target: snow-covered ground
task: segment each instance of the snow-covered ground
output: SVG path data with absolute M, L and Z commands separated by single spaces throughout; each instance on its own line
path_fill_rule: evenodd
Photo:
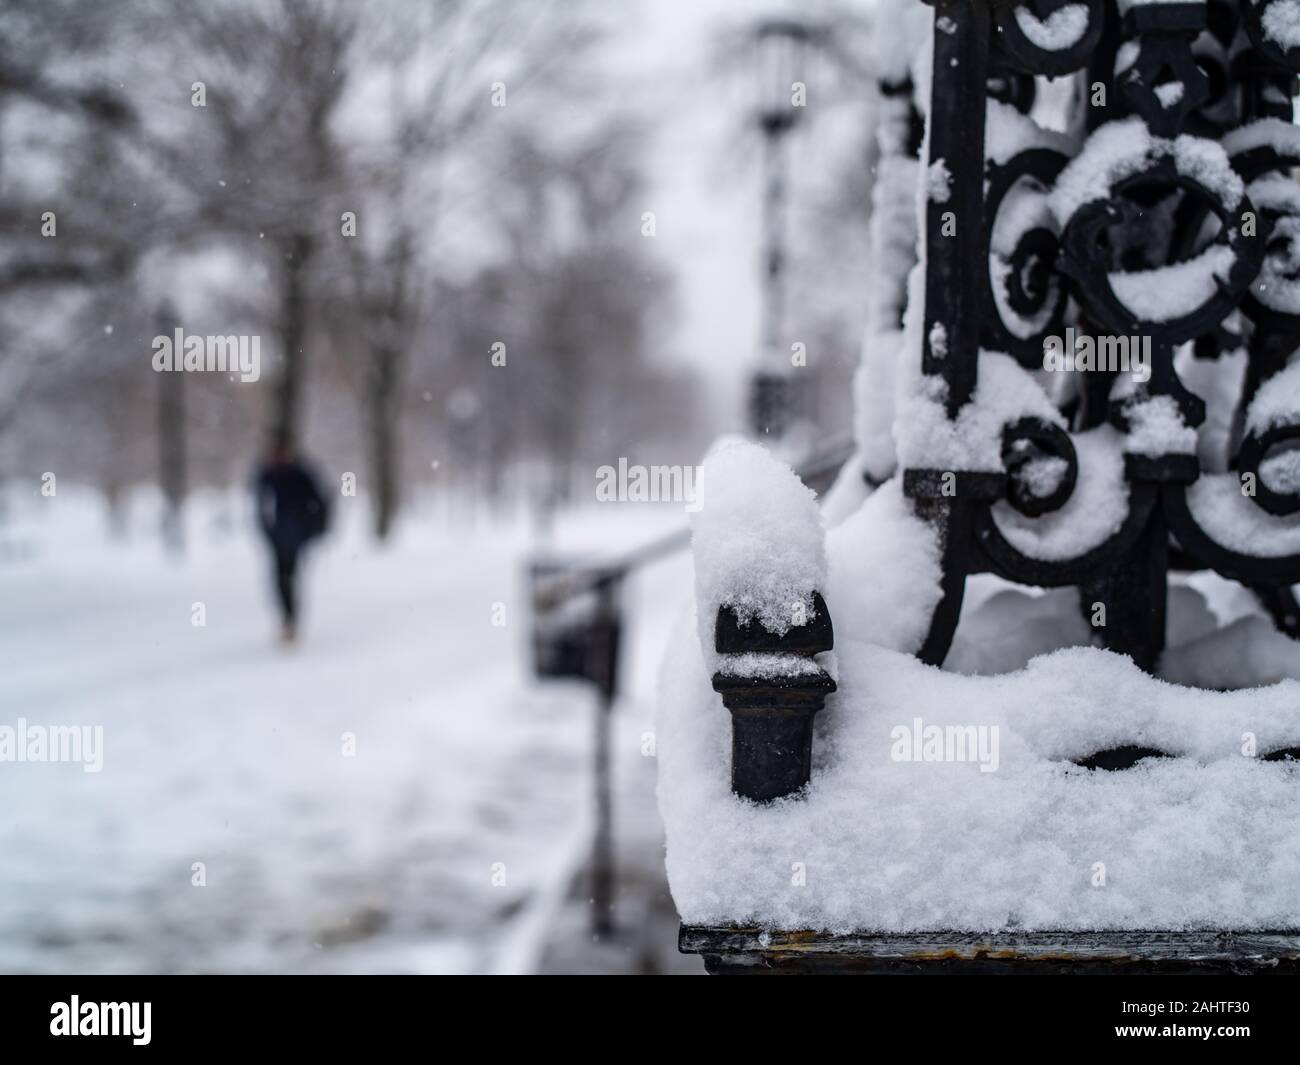
M 163 554 L 146 513 L 127 540 L 109 539 L 98 499 L 60 484 L 56 498 L 11 491 L 0 538 L 0 725 L 101 725 L 103 770 L 93 774 L 74 764 L 0 764 L 0 972 L 497 971 L 530 967 L 539 958 L 550 906 L 561 901 L 585 852 L 590 823 L 591 694 L 576 682 L 535 683 L 528 675 L 524 561 L 534 537 L 526 521 L 455 521 L 417 510 L 388 549 L 375 550 L 363 532 L 363 501 L 345 499 L 336 533 L 308 563 L 304 637 L 290 649 L 275 642 L 266 560 L 240 507 L 204 499 L 191 508 L 188 552 L 179 560 Z M 651 725 L 655 666 L 675 606 L 689 593 L 688 561 L 680 555 L 650 569 L 632 585 L 616 764 L 642 756 L 632 746 Z M 682 523 L 680 509 L 626 505 L 593 508 L 556 526 L 556 545 L 612 553 Z M 192 624 L 201 602 L 206 624 Z

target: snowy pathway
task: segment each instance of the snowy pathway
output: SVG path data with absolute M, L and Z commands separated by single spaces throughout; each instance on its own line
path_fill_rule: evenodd
M 98 774 L 74 765 L 0 764 L 0 971 L 460 971 L 485 969 L 533 898 L 566 878 L 587 827 L 589 695 L 577 684 L 532 685 L 525 670 L 526 613 L 520 580 L 523 533 L 513 529 L 451 531 L 413 522 L 395 548 L 377 554 L 358 536 L 339 536 L 310 566 L 305 639 L 290 651 L 273 643 L 261 553 L 246 536 L 200 537 L 183 563 L 168 562 L 150 545 L 112 548 L 95 522 L 71 504 L 38 527 L 43 547 L 34 559 L 0 564 L 0 724 L 103 725 L 105 765 Z M 612 513 L 582 532 L 596 543 L 636 542 L 673 521 L 672 514 L 633 523 Z M 630 682 L 645 686 L 654 666 L 638 657 Z M 206 608 L 206 626 L 190 624 L 196 601 Z M 505 626 L 491 624 L 495 603 L 505 603 Z M 194 863 L 203 863 L 207 886 L 193 886 Z M 355 756 L 344 754 L 347 733 L 355 735 Z

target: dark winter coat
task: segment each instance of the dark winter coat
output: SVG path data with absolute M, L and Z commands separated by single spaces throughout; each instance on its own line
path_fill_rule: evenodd
M 324 533 L 328 526 L 329 507 L 309 469 L 300 462 L 266 464 L 259 471 L 255 483 L 256 503 L 260 527 L 278 552 L 295 552 L 310 540 Z

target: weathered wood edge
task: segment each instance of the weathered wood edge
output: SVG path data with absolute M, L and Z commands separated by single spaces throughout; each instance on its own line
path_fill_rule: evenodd
M 679 952 L 718 956 L 754 955 L 775 959 L 813 955 L 850 956 L 870 959 L 916 961 L 964 960 L 1087 961 L 1107 962 L 1164 960 L 1237 963 L 1255 961 L 1268 963 L 1278 959 L 1300 960 L 1300 931 L 1199 931 L 1184 932 L 1160 931 L 977 933 L 950 932 L 829 934 L 804 931 L 770 931 L 757 928 L 682 926 L 679 933 Z

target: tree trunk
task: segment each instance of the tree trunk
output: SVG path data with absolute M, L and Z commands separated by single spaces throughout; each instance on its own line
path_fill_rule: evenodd
M 383 542 L 390 533 L 398 507 L 397 442 L 399 418 L 398 385 L 401 350 L 397 344 L 383 342 L 373 349 L 368 376 L 367 403 L 368 438 L 370 454 L 375 537 Z
M 165 546 L 175 554 L 184 550 L 182 510 L 187 487 L 186 414 L 184 374 L 178 366 L 172 370 L 159 372 L 158 407 L 159 485 L 163 500 L 162 535 Z M 175 315 L 165 308 L 158 317 L 160 331 L 165 335 L 171 335 L 175 327 Z
M 372 483 L 374 529 L 377 540 L 384 541 L 389 536 L 398 508 L 398 436 L 400 425 L 400 386 L 408 334 L 407 321 L 413 311 L 407 302 L 414 241 L 410 231 L 404 228 L 398 231 L 393 249 L 391 281 L 382 299 L 373 306 L 371 330 L 373 336 L 367 373 L 365 398 Z
M 280 329 L 282 360 L 274 397 L 274 406 L 271 415 L 271 442 L 276 445 L 295 451 L 299 441 L 306 358 L 304 350 L 307 312 L 306 273 L 312 249 L 310 237 L 297 233 L 285 243 L 283 270 L 284 285 Z

